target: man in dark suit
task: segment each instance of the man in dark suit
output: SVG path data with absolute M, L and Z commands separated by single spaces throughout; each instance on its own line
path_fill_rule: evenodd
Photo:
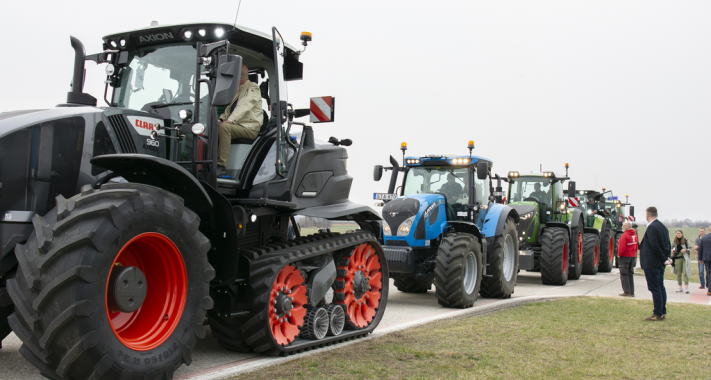
M 644 271 L 649 291 L 652 293 L 654 306 L 653 314 L 644 320 L 651 321 L 660 321 L 665 319 L 667 295 L 664 285 L 664 274 L 666 266 L 672 263 L 670 256 L 671 248 L 668 229 L 657 219 L 657 210 L 654 206 L 646 209 L 647 228 L 643 239 L 640 244 L 640 255 L 641 267 Z

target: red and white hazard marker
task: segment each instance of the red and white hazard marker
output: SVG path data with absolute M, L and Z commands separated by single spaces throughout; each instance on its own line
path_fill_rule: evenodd
M 335 97 L 329 96 L 322 97 L 315 97 L 310 99 L 310 121 L 313 123 L 330 122 L 334 122 L 334 117 Z
M 629 217 L 628 215 L 628 219 L 632 222 L 634 222 L 636 220 L 634 216 L 630 215 Z
M 568 198 L 569 207 L 579 207 L 579 198 L 575 197 L 570 197 L 572 198 Z

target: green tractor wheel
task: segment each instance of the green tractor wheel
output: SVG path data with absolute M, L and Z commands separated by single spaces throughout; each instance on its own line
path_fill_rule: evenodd
M 572 266 L 569 268 L 568 279 L 573 280 L 579 279 L 582 273 L 583 251 L 584 247 L 583 238 L 583 222 L 581 218 L 576 229 L 573 230 L 570 240 L 570 247 L 571 251 L 570 258 Z
M 583 258 L 582 273 L 586 275 L 597 275 L 598 269 L 600 246 L 600 236 L 594 233 L 587 233 L 583 235 Z
M 541 237 L 542 248 L 541 253 L 541 276 L 543 284 L 548 285 L 565 285 L 568 278 L 569 265 L 568 261 L 569 249 L 569 237 L 567 229 L 550 227 L 545 230 Z
M 599 266 L 598 268 L 599 272 L 611 272 L 614 264 L 614 235 L 610 225 L 606 223 L 601 232 L 601 236 L 600 247 L 601 245 Z

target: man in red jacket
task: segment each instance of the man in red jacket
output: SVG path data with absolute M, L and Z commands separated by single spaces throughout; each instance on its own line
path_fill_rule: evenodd
M 636 265 L 636 257 L 638 249 L 638 237 L 634 230 L 631 227 L 629 222 L 625 222 L 623 225 L 623 233 L 618 243 L 618 252 L 620 276 L 624 293 L 619 295 L 623 297 L 634 297 L 634 269 Z

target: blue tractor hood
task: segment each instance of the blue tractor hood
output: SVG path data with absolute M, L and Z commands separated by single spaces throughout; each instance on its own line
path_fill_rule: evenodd
M 397 198 L 384 205 L 382 215 L 387 227 L 384 236 L 386 244 L 420 247 L 429 246 L 429 240 L 437 238 L 446 226 L 447 222 L 444 196 L 440 194 L 415 194 Z

